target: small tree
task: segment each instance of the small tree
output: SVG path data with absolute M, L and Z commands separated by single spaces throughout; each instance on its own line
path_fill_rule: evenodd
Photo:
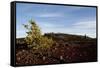
M 52 38 L 50 38 L 46 37 L 41 34 L 41 30 L 40 29 L 38 25 L 37 27 L 37 23 L 36 25 L 35 21 L 31 20 L 29 21 L 29 25 L 24 25 L 24 27 L 29 31 L 25 33 L 27 33 L 26 39 L 25 37 L 26 42 L 28 45 L 28 46 L 33 48 L 34 49 L 39 49 L 42 50 L 40 49 L 44 50 L 50 48 L 52 46 L 53 42 Z
M 38 45 L 40 37 L 41 37 L 41 32 L 39 28 L 35 23 L 34 21 L 30 20 L 29 23 L 29 25 L 24 25 L 24 27 L 29 31 L 25 33 L 27 33 L 26 39 L 25 37 L 26 42 L 28 45 L 28 46 L 32 47 L 33 45 L 36 46 Z

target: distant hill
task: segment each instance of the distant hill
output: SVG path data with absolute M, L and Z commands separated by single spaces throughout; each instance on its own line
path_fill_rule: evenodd
M 57 40 L 70 41 L 91 41 L 94 40 L 92 41 L 96 40 L 96 38 L 92 38 L 85 35 L 84 36 L 82 35 L 76 35 L 70 34 L 58 33 L 46 33 L 43 35 L 48 37 L 49 38 L 53 38 L 51 39 Z M 20 42 L 20 40 L 22 44 L 23 43 L 25 42 L 25 38 L 16 38 L 17 42 Z
M 58 33 L 47 33 L 43 34 L 46 36 L 50 36 L 62 38 L 67 37 L 74 37 L 87 38 L 91 38 L 85 35 L 84 36 L 82 35 L 78 35 L 70 34 Z
M 84 36 L 82 35 L 74 35 L 70 34 L 58 33 L 45 33 L 44 36 L 52 37 L 53 39 L 57 40 L 57 39 L 65 41 L 86 41 L 91 40 L 89 41 L 95 40 L 95 38 L 91 38 L 85 35 Z
M 46 33 L 42 36 L 47 36 L 48 38 L 52 38 L 53 40 L 57 42 L 61 41 L 64 42 L 96 42 L 96 38 L 91 38 L 85 35 L 84 36 L 82 35 L 74 35 L 70 34 L 58 33 Z M 17 38 L 16 41 L 17 39 L 17 44 L 25 44 L 25 38 Z

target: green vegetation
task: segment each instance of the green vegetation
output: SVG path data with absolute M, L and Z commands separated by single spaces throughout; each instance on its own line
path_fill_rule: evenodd
M 52 38 L 48 38 L 48 37 L 42 35 L 41 32 L 40 28 L 38 26 L 35 22 L 36 21 L 30 20 L 29 23 L 29 25 L 24 25 L 24 27 L 29 31 L 25 33 L 27 33 L 27 35 L 25 39 L 25 40 L 29 48 L 33 48 L 31 49 L 35 50 L 34 53 L 35 51 L 40 53 L 39 54 L 43 53 L 42 52 L 42 51 L 46 51 L 47 52 L 48 48 L 49 50 L 52 45 L 53 45 L 53 41 Z M 36 50 L 37 50 L 38 51 L 36 51 Z

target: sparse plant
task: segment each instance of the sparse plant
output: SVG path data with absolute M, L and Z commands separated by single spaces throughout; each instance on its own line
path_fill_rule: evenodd
M 52 38 L 48 38 L 48 37 L 42 35 L 41 32 L 40 28 L 39 27 L 35 22 L 36 21 L 30 20 L 28 25 L 25 25 L 24 23 L 24 27 L 29 31 L 25 33 L 27 33 L 27 35 L 25 39 L 28 46 L 29 47 L 35 50 L 38 50 L 38 52 L 43 54 L 42 50 L 43 51 L 47 52 L 45 51 L 47 50 L 52 46 L 53 42 Z

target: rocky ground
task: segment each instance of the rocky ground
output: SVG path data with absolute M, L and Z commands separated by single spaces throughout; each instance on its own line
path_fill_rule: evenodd
M 81 62 L 85 62 L 96 61 L 97 59 L 97 48 L 96 44 L 91 43 L 85 44 L 79 44 L 81 45 L 77 44 L 72 43 L 74 44 L 69 43 L 67 44 L 57 43 L 59 44 L 54 44 L 52 48 L 49 49 L 49 56 L 47 55 L 42 55 L 42 56 L 37 53 L 38 54 L 33 54 L 34 50 L 26 48 L 17 48 L 16 51 L 16 64 L 19 65 L 33 65 L 40 64 L 38 65 L 43 64 L 57 64 L 66 63 Z

